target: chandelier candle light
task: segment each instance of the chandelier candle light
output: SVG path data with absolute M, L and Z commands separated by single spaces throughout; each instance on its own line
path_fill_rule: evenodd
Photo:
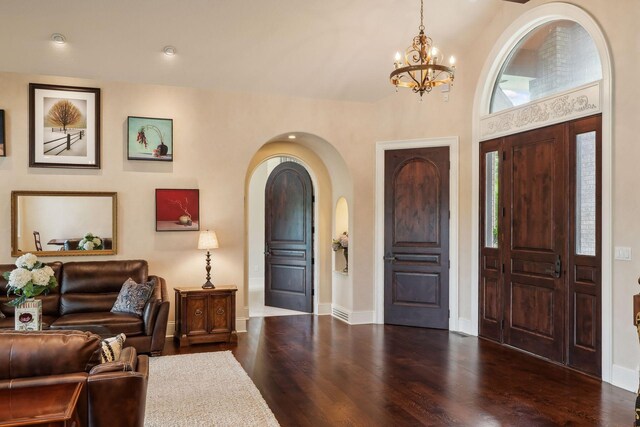
M 441 51 L 433 45 L 432 39 L 425 35 L 423 22 L 424 8 L 421 0 L 419 34 L 414 37 L 412 44 L 405 52 L 403 58 L 400 52 L 396 52 L 394 65 L 395 69 L 390 73 L 390 81 L 396 88 L 401 87 L 411 88 L 414 93 L 419 93 L 421 97 L 425 92 L 430 93 L 433 87 L 453 84 L 455 69 L 455 58 L 450 56 L 449 66 L 442 64 L 444 57 Z
M 211 281 L 211 277 L 210 272 L 211 270 L 210 259 L 211 261 L 210 252 L 211 249 L 215 249 L 219 247 L 217 236 L 215 231 L 206 230 L 201 232 L 199 236 L 198 249 L 207 250 L 206 261 L 206 282 L 202 286 L 203 289 L 211 289 L 216 288 Z

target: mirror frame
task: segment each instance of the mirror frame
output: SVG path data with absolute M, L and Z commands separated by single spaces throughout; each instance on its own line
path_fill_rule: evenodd
M 38 256 L 68 256 L 115 255 L 117 252 L 117 192 L 92 192 L 70 191 L 11 191 L 11 256 L 18 257 L 27 253 L 23 251 L 18 251 L 17 246 L 18 239 L 17 232 L 17 207 L 18 197 L 23 196 L 60 196 L 83 197 L 111 197 L 112 201 L 112 228 L 113 232 L 112 241 L 112 249 L 107 249 L 96 251 L 73 250 L 63 251 L 33 251 Z

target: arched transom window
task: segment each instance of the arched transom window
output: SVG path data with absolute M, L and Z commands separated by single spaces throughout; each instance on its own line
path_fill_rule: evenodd
M 566 20 L 556 20 L 544 24 L 534 29 L 523 38 L 511 52 L 503 65 L 495 83 L 491 100 L 490 112 L 494 113 L 568 90 L 589 83 L 600 80 L 602 76 L 602 68 L 598 51 L 593 40 L 584 28 L 574 21 Z

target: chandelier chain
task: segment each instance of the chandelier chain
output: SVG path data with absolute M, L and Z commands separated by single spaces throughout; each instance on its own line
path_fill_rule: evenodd
M 423 5 L 424 1 L 422 0 L 421 1 L 420 18 L 420 23 L 419 30 L 423 31 L 425 28 L 423 22 L 423 9 L 424 9 Z

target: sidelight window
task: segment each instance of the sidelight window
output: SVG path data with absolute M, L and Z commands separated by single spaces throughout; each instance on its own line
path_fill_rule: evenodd
M 494 248 L 498 248 L 498 220 L 499 198 L 499 158 L 498 151 L 493 151 L 485 154 L 485 199 L 485 247 Z
M 596 132 L 592 131 L 587 133 L 577 134 L 576 139 L 576 242 L 576 255 L 596 256 L 596 212 L 597 208 L 596 191 Z

